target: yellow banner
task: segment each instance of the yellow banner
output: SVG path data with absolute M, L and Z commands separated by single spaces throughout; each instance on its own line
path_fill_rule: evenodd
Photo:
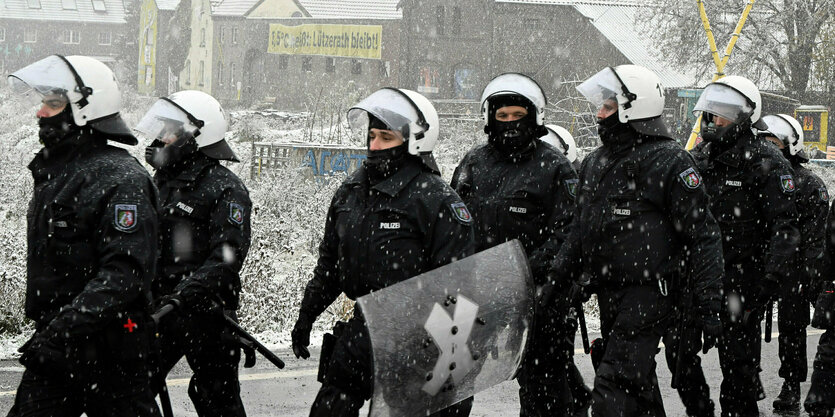
M 305 55 L 317 55 L 341 57 L 381 59 L 381 46 L 382 26 L 368 25 L 312 24 L 307 24 L 295 26 L 287 26 L 279 24 L 270 24 L 270 30 L 268 46 L 268 52 L 276 54 Z

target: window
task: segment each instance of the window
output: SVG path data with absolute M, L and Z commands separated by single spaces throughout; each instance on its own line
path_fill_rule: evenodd
M 289 56 L 287 55 L 280 55 L 279 58 L 279 69 L 283 70 L 288 68 L 289 62 Z
M 200 61 L 199 64 L 199 68 L 198 81 L 200 86 L 204 86 L 204 61 Z
M 454 7 L 453 11 L 452 20 L 452 35 L 461 35 L 461 24 L 462 20 L 461 9 L 460 7 Z
M 41 7 L 40 0 L 27 0 L 27 4 L 29 8 L 38 9 L 42 8 Z
M 334 58 L 330 57 L 326 57 L 325 64 L 325 71 L 328 73 L 333 73 L 335 70 L 335 62 Z
M 191 72 L 190 62 L 188 59 L 185 66 L 186 76 L 185 83 L 186 85 L 190 85 L 191 83 Z
M 5 28 L 0 28 L 0 42 L 4 42 L 5 40 Z
M 357 59 L 353 59 L 351 62 L 351 73 L 355 75 L 363 74 L 362 73 L 362 63 L 361 61 Z
M 223 65 L 222 61 L 218 61 L 217 66 L 217 77 L 218 83 L 221 87 L 223 84 Z
M 235 81 L 234 79 L 235 73 L 235 64 L 233 63 L 231 64 L 230 65 L 230 85 L 234 86 L 233 87 L 234 89 L 235 85 Z
M 201 28 L 201 40 L 200 45 L 201 47 L 205 47 L 206 43 L 206 30 L 205 28 Z
M 106 11 L 106 7 L 104 1 L 105 0 L 92 0 L 93 9 L 98 12 L 104 12 Z
M 62 0 L 62 8 L 66 10 L 76 10 L 77 8 L 76 0 Z
M 62 42 L 65 44 L 80 44 L 80 35 L 78 31 L 72 30 L 63 30 Z
M 24 43 L 36 43 L 37 41 L 37 31 L 33 28 L 26 28 L 24 32 Z
M 220 28 L 219 39 L 219 44 L 223 44 L 224 42 L 225 35 L 226 31 L 226 28 Z
M 98 37 L 98 44 L 101 45 L 111 45 L 112 43 L 112 33 L 110 32 L 99 32 Z
M 310 57 L 303 57 L 302 60 L 302 71 L 307 72 L 311 72 L 312 70 L 312 58 Z
M 444 18 L 445 10 L 444 6 L 441 5 L 436 7 L 437 26 L 436 33 L 439 37 L 444 35 Z
M 238 28 L 232 28 L 232 42 L 233 44 L 237 44 L 238 40 Z

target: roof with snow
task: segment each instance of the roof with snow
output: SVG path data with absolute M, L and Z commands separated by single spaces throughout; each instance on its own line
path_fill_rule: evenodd
M 590 20 L 594 27 L 633 64 L 644 66 L 655 72 L 659 77 L 663 86 L 667 88 L 677 88 L 692 87 L 697 85 L 700 77 L 695 71 L 682 71 L 663 61 L 660 54 L 654 46 L 650 35 L 640 28 L 636 20 L 636 14 L 643 3 L 639 1 L 619 0 L 495 0 L 499 3 L 541 4 L 548 5 L 573 6 L 577 11 Z
M 243 16 L 262 0 L 224 0 L 213 8 L 213 15 L 218 16 Z
M 156 0 L 156 3 L 159 10 L 175 10 L 178 6 L 180 2 L 180 0 Z
M 298 0 L 298 2 L 309 14 L 313 18 L 334 18 L 357 19 L 402 19 L 402 10 L 398 8 L 399 0 Z
M 0 19 L 31 20 L 73 22 L 126 24 L 124 6 L 122 0 L 0 0 Z

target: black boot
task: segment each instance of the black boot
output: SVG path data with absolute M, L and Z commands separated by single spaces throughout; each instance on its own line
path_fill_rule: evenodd
M 800 405 L 800 382 L 786 381 L 783 384 L 781 391 L 773 403 L 774 410 L 779 411 L 789 411 L 798 410 Z

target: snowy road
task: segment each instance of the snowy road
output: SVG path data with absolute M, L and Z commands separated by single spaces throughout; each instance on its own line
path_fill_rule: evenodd
M 269 363 L 261 358 L 255 368 L 243 370 L 241 377 L 243 399 L 249 416 L 306 416 L 319 387 L 316 377 L 316 363 L 313 359 L 318 357 L 318 351 L 313 351 L 311 360 L 303 361 L 293 358 L 290 351 L 277 351 L 278 355 L 288 363 L 284 371 L 268 367 Z M 476 396 L 472 416 L 488 416 L 493 417 L 518 415 L 517 384 L 512 380 Z M 778 362 L 776 332 L 771 343 L 763 345 L 763 380 L 768 398 L 760 403 L 761 416 L 772 416 L 771 403 L 779 391 L 782 382 L 777 375 Z M 176 416 L 196 416 L 187 395 L 188 377 L 187 369 L 182 361 L 173 371 L 168 383 L 172 394 L 172 401 Z M 0 366 L 0 415 L 5 415 L 9 411 L 22 370 L 15 361 L 1 361 Z M 668 416 L 684 416 L 684 412 L 676 393 L 669 388 L 670 378 L 662 352 L 656 357 L 659 362 L 658 372 Z M 722 378 L 715 349 L 708 354 L 703 363 L 708 381 L 711 385 L 713 399 L 718 402 L 718 385 Z M 588 356 L 582 353 L 581 344 L 578 337 L 576 361 L 588 383 L 592 382 L 592 368 Z M 807 342 L 810 369 L 821 331 L 810 328 Z M 801 385 L 804 398 L 809 386 L 808 382 Z

